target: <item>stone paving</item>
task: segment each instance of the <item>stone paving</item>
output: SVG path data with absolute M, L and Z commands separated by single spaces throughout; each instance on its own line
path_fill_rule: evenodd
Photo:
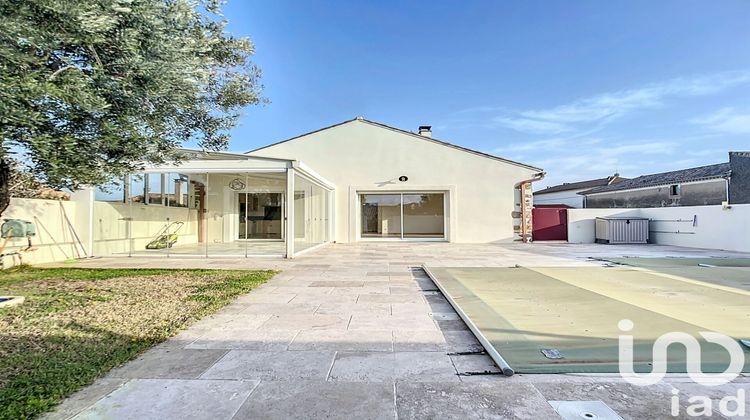
M 601 265 L 588 256 L 733 256 L 739 254 L 658 246 L 613 246 L 546 244 L 465 245 L 437 243 L 372 243 L 326 246 L 293 260 L 259 259 L 104 258 L 79 262 L 77 266 L 120 267 L 272 268 L 284 270 L 271 281 L 109 374 L 65 401 L 49 418 L 211 418 L 328 418 L 332 419 L 407 418 L 511 418 L 534 419 L 558 418 L 548 400 L 602 400 L 624 418 L 684 418 L 688 395 L 705 393 L 717 399 L 740 388 L 750 388 L 750 378 L 742 377 L 718 391 L 698 388 L 686 378 L 674 374 L 652 387 L 633 387 L 615 375 L 501 375 L 447 301 L 419 266 L 424 263 L 437 266 L 582 266 Z M 675 389 L 680 390 L 680 417 L 670 417 L 670 400 Z

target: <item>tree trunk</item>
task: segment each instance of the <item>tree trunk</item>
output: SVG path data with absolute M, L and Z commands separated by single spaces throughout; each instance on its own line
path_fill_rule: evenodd
M 0 217 L 10 204 L 10 167 L 8 163 L 4 158 L 0 158 Z

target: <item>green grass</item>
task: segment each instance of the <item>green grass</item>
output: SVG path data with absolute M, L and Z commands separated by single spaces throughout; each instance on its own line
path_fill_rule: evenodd
M 168 338 L 198 319 L 220 308 L 237 296 L 251 290 L 276 275 L 275 271 L 245 271 L 211 270 L 40 268 L 22 267 L 0 272 L 0 295 L 21 295 L 27 299 L 22 305 L 0 309 L 0 419 L 32 418 L 50 410 L 63 399 L 120 364 L 132 359 L 148 348 Z

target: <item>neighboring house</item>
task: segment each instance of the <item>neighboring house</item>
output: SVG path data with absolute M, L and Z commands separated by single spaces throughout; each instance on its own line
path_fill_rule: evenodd
M 584 197 L 578 193 L 597 187 L 615 184 L 627 179 L 619 176 L 619 173 L 614 175 L 603 178 L 562 184 L 548 187 L 534 192 L 533 195 L 535 205 L 542 205 L 546 206 L 553 205 L 567 206 L 573 208 L 584 208 Z
M 729 162 L 655 174 L 641 176 L 611 185 L 597 187 L 581 193 L 585 198 L 585 208 L 636 208 L 678 206 L 718 205 L 723 203 L 736 204 L 750 203 L 750 152 L 729 152 Z
M 130 176 L 124 186 L 110 186 L 109 191 L 99 193 L 93 207 L 93 247 L 95 255 L 129 254 L 235 256 L 273 255 L 290 257 L 324 243 L 368 241 L 439 241 L 477 243 L 513 240 L 530 233 L 531 207 L 531 182 L 542 177 L 542 169 L 433 139 L 429 127 L 424 126 L 416 133 L 394 128 L 359 117 L 242 154 L 191 151 L 187 159 L 179 164 L 145 168 L 143 173 Z M 178 229 L 177 243 L 170 249 L 145 251 L 145 246 L 164 226 L 169 234 Z

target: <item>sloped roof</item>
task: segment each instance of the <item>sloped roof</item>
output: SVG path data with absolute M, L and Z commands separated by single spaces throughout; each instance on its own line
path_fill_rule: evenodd
M 534 192 L 534 195 L 540 195 L 550 193 L 583 189 L 590 189 L 596 187 L 608 185 L 611 183 L 618 183 L 628 179 L 626 178 L 615 176 L 583 181 L 569 183 L 565 183 L 545 188 Z
M 584 195 L 649 187 L 675 184 L 727 177 L 731 174 L 731 171 L 729 163 L 716 164 L 656 174 L 644 175 L 615 184 L 598 187 L 579 193 Z
M 519 162 L 471 149 L 433 138 L 424 136 L 419 134 L 362 118 L 357 116 L 356 118 L 348 120 L 319 129 L 284 140 L 280 141 L 258 148 L 245 152 L 248 154 L 254 153 L 273 146 L 301 138 L 306 136 L 353 122 L 359 122 L 394 131 L 417 138 L 421 140 L 428 141 L 445 146 L 491 159 L 541 172 L 541 168 L 536 167 Z

